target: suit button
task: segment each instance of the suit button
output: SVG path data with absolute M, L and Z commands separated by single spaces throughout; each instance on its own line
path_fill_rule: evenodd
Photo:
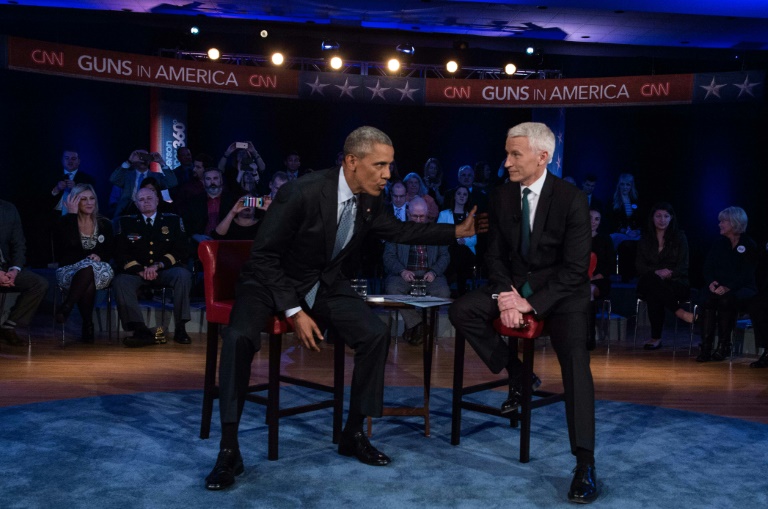
M 150 240 L 149 245 L 153 245 L 153 242 L 151 241 Z
M 149 263 L 152 264 L 153 262 L 153 260 L 151 259 L 149 259 Z
M 153 251 L 149 251 L 149 254 L 152 255 L 153 255 Z

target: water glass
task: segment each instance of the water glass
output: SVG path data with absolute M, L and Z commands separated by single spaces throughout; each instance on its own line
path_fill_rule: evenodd
M 352 279 L 351 282 L 352 289 L 356 291 L 361 297 L 365 298 L 367 295 L 368 283 L 367 279 Z

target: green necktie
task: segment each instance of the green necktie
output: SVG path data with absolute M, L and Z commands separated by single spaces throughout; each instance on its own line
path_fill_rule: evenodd
M 529 188 L 524 188 L 522 191 L 522 208 L 521 231 L 521 255 L 527 260 L 530 244 L 530 207 L 528 199 L 528 196 L 531 192 Z

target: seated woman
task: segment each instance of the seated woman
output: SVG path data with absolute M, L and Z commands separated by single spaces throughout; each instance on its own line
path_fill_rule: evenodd
M 637 248 L 636 241 L 640 239 L 642 224 L 644 218 L 638 206 L 638 196 L 633 175 L 626 173 L 619 176 L 613 199 L 613 204 L 610 218 L 612 231 L 611 238 L 619 258 L 619 273 L 622 277 L 622 281 L 627 282 L 635 276 L 633 262 L 636 257 Z
M 406 201 L 409 202 L 416 196 L 423 198 L 427 205 L 427 222 L 434 222 L 437 218 L 439 214 L 438 206 L 433 198 L 428 194 L 428 190 L 422 179 L 417 173 L 411 172 L 402 180 L 406 188 Z
M 590 209 L 591 226 L 592 234 L 592 252 L 596 255 L 597 261 L 597 265 L 591 279 L 591 299 L 593 302 L 593 308 L 589 316 L 589 340 L 587 344 L 589 350 L 594 350 L 596 343 L 596 332 L 595 328 L 596 308 L 594 305 L 597 299 L 607 299 L 611 290 L 611 281 L 610 276 L 614 273 L 615 255 L 612 241 L 609 236 L 598 232 L 602 219 L 602 215 L 600 211 L 596 209 Z
M 688 279 L 689 253 L 687 239 L 684 233 L 678 229 L 676 217 L 673 207 L 668 203 L 656 203 L 652 208 L 645 233 L 637 245 L 636 267 L 639 278 L 637 288 L 638 297 L 646 301 L 651 329 L 651 339 L 645 343 L 644 348 L 648 350 L 658 349 L 662 346 L 661 337 L 664 318 L 664 310 L 668 309 L 685 322 L 692 323 L 694 319 L 693 313 L 684 310 L 679 304 L 688 298 L 690 291 Z
M 82 318 L 81 341 L 86 342 L 94 342 L 94 328 L 92 320 L 96 291 L 108 287 L 114 275 L 113 271 L 108 262 L 112 256 L 113 246 L 113 229 L 110 221 L 98 215 L 98 202 L 92 186 L 88 184 L 77 184 L 71 191 L 65 203 L 68 214 L 61 217 L 60 222 L 55 232 L 56 257 L 59 267 L 56 271 L 57 284 L 67 292 L 66 298 L 57 311 L 55 318 L 58 323 L 65 323 L 75 304 L 77 304 Z
M 425 162 L 423 173 L 423 180 L 424 184 L 427 188 L 429 196 L 433 198 L 436 204 L 440 207 L 444 206 L 445 196 L 444 197 L 445 191 L 443 184 L 443 173 L 439 162 L 437 158 L 431 157 Z
M 471 277 L 475 263 L 477 235 L 469 237 L 456 239 L 456 243 L 449 245 L 450 263 L 445 273 L 450 282 L 455 276 L 458 296 L 464 295 L 467 290 L 466 280 Z M 441 211 L 437 219 L 437 223 L 459 224 L 465 219 L 472 206 L 468 203 L 469 191 L 465 186 L 460 186 L 455 189 L 453 196 L 449 196 L 449 201 L 454 202 L 453 210 L 448 209 Z
M 697 362 L 720 361 L 730 357 L 731 337 L 737 314 L 757 292 L 755 277 L 755 271 L 759 257 L 757 244 L 745 234 L 748 222 L 747 216 L 743 208 L 731 206 L 723 210 L 718 214 L 720 238 L 713 245 L 706 259 L 703 270 L 705 281 L 707 287 L 702 320 L 702 337 L 701 354 L 696 358 Z M 718 350 L 712 352 L 716 330 L 718 337 Z
M 246 206 L 244 200 L 253 197 L 246 195 L 237 200 L 232 208 L 216 227 L 213 233 L 212 238 L 220 240 L 254 240 L 259 227 L 261 218 L 271 202 L 271 197 L 268 195 L 262 198 L 264 201 L 262 207 Z
M 239 186 L 245 187 L 251 185 L 254 187 L 252 192 L 259 195 L 268 192 L 266 188 L 266 167 L 264 162 L 252 142 L 247 141 L 247 148 L 237 148 L 238 142 L 233 142 L 228 146 L 218 164 L 218 168 L 222 171 L 226 184 L 229 189 L 235 189 Z M 242 184 L 244 179 L 246 179 L 246 183 Z

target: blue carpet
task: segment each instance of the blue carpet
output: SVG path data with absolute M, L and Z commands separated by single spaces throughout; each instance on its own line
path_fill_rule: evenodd
M 207 492 L 202 482 L 217 457 L 219 430 L 216 417 L 211 440 L 198 439 L 201 391 L 108 396 L 0 408 L 0 508 L 268 507 L 471 508 L 565 506 L 574 458 L 569 454 L 563 403 L 534 410 L 531 463 L 518 463 L 519 430 L 509 428 L 505 421 L 465 411 L 460 446 L 450 446 L 450 390 L 434 389 L 432 399 L 432 438 L 423 437 L 421 419 L 388 417 L 375 421 L 373 442 L 394 459 L 389 468 L 368 467 L 337 454 L 331 442 L 331 410 L 282 419 L 279 462 L 267 462 L 263 407 L 247 404 L 240 437 L 247 472 L 226 492 Z M 768 501 L 768 426 L 738 420 L 638 405 L 601 401 L 597 403 L 597 471 L 602 494 L 593 507 L 646 508 L 730 508 L 764 507 Z M 419 402 L 420 388 L 389 388 L 385 400 L 414 404 Z M 287 403 L 301 398 L 295 388 L 284 388 L 282 400 Z M 501 402 L 501 392 L 476 395 L 479 401 Z

